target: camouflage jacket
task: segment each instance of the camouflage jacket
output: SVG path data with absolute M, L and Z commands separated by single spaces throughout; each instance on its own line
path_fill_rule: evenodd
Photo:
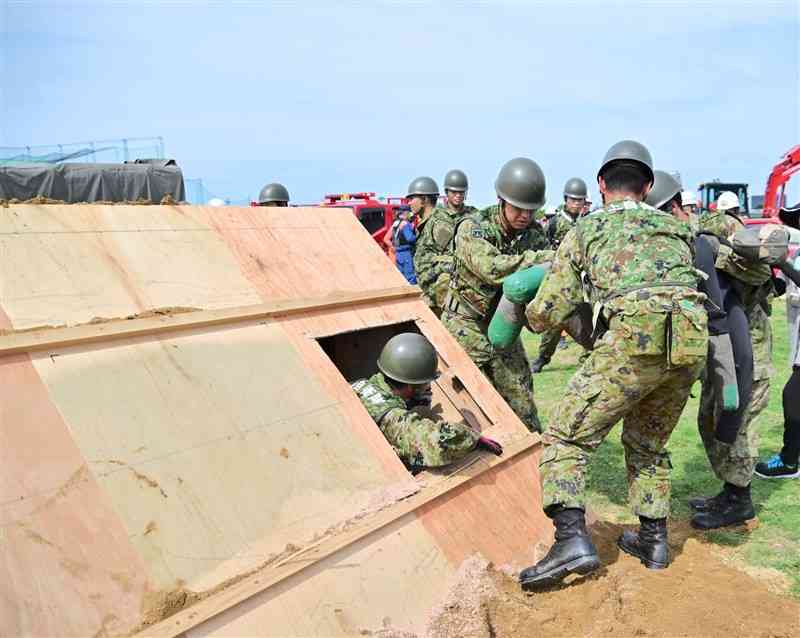
M 582 217 L 561 243 L 547 277 L 526 312 L 529 323 L 538 332 L 561 326 L 584 300 L 593 305 L 595 321 L 601 312 L 611 328 L 622 332 L 636 354 L 664 354 L 666 345 L 681 347 L 681 352 L 691 351 L 692 357 L 705 356 L 707 333 L 707 318 L 703 305 L 706 297 L 697 291 L 699 273 L 693 266 L 692 244 L 693 236 L 687 224 L 645 204 L 626 199 L 609 204 L 590 216 Z M 671 344 L 665 344 L 665 334 L 674 331 Z
M 382 373 L 378 372 L 368 379 L 364 379 L 354 382 L 351 386 L 370 415 L 402 461 L 411 469 L 442 466 L 453 462 L 464 456 L 476 447 L 480 434 L 463 423 L 453 423 L 425 418 L 416 412 L 409 409 L 405 401 L 393 393 Z
M 722 244 L 719 249 L 716 262 L 717 269 L 728 274 L 739 283 L 736 287 L 746 308 L 750 308 L 761 301 L 765 300 L 772 291 L 772 274 L 770 266 L 756 262 L 751 262 L 733 251 L 730 246 Z M 710 233 L 724 240 L 730 241 L 735 233 L 745 227 L 743 221 L 736 215 L 725 212 L 704 216 L 700 221 L 700 231 Z
M 448 286 L 453 263 L 453 258 L 450 248 L 456 223 L 465 214 L 473 214 L 475 209 L 466 205 L 461 213 L 448 208 L 437 207 L 429 218 L 418 229 L 420 234 L 417 242 L 414 263 L 418 284 L 423 292 L 423 297 L 427 305 L 435 309 L 441 309 Z
M 553 249 L 556 250 L 569 230 L 573 228 L 578 217 L 573 217 L 567 212 L 563 204 L 556 209 L 556 214 L 548 220 L 545 231 L 548 239 Z
M 553 252 L 541 227 L 533 221 L 527 229 L 514 235 L 506 234 L 499 221 L 500 209 L 496 204 L 458 222 L 454 240 L 454 264 L 450 287 L 450 297 L 460 305 L 465 304 L 476 319 L 489 320 L 493 302 L 501 289 L 503 281 L 510 274 L 537 264 L 551 261 Z

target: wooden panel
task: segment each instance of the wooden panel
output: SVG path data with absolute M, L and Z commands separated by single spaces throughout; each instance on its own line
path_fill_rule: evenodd
M 363 508 L 374 491 L 387 485 L 379 464 L 353 436 L 338 409 L 337 399 L 323 391 L 304 367 L 279 326 L 270 324 L 143 342 L 87 351 L 65 349 L 57 357 L 41 356 L 34 363 L 94 473 L 112 500 L 132 541 L 146 559 L 153 588 L 168 589 L 181 579 L 191 588 L 204 589 L 225 579 L 215 571 L 222 565 L 225 578 L 260 563 L 292 542 L 303 541 Z
M 203 591 L 262 562 L 289 543 L 305 544 L 319 532 L 357 512 L 399 484 L 408 484 L 409 476 L 346 382 L 314 337 L 415 319 L 470 396 L 447 393 L 453 401 L 472 401 L 492 424 L 488 433 L 526 446 L 537 443 L 423 303 L 418 300 L 391 300 L 350 308 L 305 311 L 266 325 L 255 322 L 73 347 L 60 346 L 31 360 L 11 355 L 0 360 L 1 437 L 4 466 L 14 471 L 0 474 L 2 529 L 12 548 L 0 560 L 0 633 L 38 632 L 51 635 L 125 633 L 138 615 L 143 593 L 181 585 Z M 86 321 L 97 315 L 117 317 L 160 306 L 225 308 L 357 290 L 366 292 L 406 285 L 349 210 L 175 207 L 17 206 L 0 221 L 0 298 L 15 328 Z M 395 625 L 418 627 L 455 566 L 474 549 L 495 560 L 519 559 L 550 526 L 539 511 L 536 454 L 526 453 L 516 459 L 491 459 L 500 466 L 456 493 L 395 520 L 368 537 L 336 536 L 348 548 L 331 555 L 304 554 L 314 565 L 223 613 L 196 634 L 348 635 L 381 626 L 387 608 Z M 426 477 L 425 498 L 453 486 L 442 473 Z M 54 494 L 61 505 L 33 515 Z M 471 476 L 487 463 L 483 460 L 460 471 Z
M 0 297 L 14 328 L 21 329 L 37 326 L 84 323 L 95 317 L 119 317 L 156 307 L 176 306 L 215 308 L 247 305 L 261 301 L 242 276 L 224 241 L 204 221 L 187 218 L 178 207 L 106 206 L 15 206 L 0 218 Z
M 276 300 L 261 304 L 212 310 L 201 310 L 173 313 L 168 311 L 152 316 L 75 326 L 24 331 L 0 336 L 0 356 L 25 352 L 52 351 L 59 348 L 107 342 L 117 339 L 150 335 L 158 335 L 187 329 L 220 326 L 261 319 L 272 319 L 305 312 L 319 312 L 343 307 L 352 310 L 361 304 L 420 297 L 420 290 L 413 287 L 403 287 L 364 292 L 338 292 L 320 298 L 304 299 Z
M 477 552 L 498 565 L 513 562 L 520 566 L 531 564 L 534 559 L 533 551 L 537 542 L 548 539 L 553 533 L 552 523 L 542 514 L 538 469 L 541 447 L 536 447 L 505 464 L 483 474 L 471 482 L 452 491 L 442 498 L 417 510 L 421 522 L 437 541 L 440 548 L 455 565 Z
M 318 565 L 334 558 L 341 560 L 341 556 L 362 545 L 367 538 L 375 538 L 370 555 L 376 555 L 385 549 L 380 545 L 386 539 L 386 528 L 393 528 L 410 513 L 435 505 L 440 498 L 456 492 L 485 475 L 492 477 L 494 471 L 528 452 L 538 441 L 530 439 L 514 442 L 507 451 L 505 458 L 481 456 L 476 463 L 466 465 L 435 485 L 430 485 L 405 500 L 367 518 L 363 522 L 310 546 L 295 558 L 267 567 L 192 607 L 156 625 L 146 628 L 140 635 L 145 636 L 167 638 L 196 626 L 224 612 L 238 613 L 233 607 L 264 595 L 271 597 L 273 589 L 280 588 L 284 582 L 294 579 L 302 573 L 304 578 L 314 574 Z M 381 609 L 396 609 L 394 601 L 381 599 L 366 592 L 370 599 L 381 603 Z M 409 526 L 416 529 L 417 521 L 409 520 Z
M 0 548 L 0 636 L 92 636 L 102 628 L 114 633 L 125 633 L 138 623 L 140 602 L 146 581 L 146 570 L 119 520 L 111 502 L 88 469 L 82 455 L 26 354 L 5 358 L 0 365 Z M 0 308 L 0 326 L 7 322 Z
M 188 638 L 212 636 L 257 636 L 283 638 L 287 636 L 328 637 L 358 636 L 365 630 L 378 630 L 388 625 L 422 632 L 433 600 L 438 601 L 455 571 L 422 527 L 409 515 L 397 521 L 377 534 L 354 545 L 268 590 L 224 611 L 207 623 L 186 632 Z

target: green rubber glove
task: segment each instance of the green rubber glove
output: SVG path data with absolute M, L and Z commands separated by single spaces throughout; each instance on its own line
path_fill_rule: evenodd
M 709 340 L 709 353 L 708 368 L 716 390 L 722 397 L 723 412 L 735 412 L 739 407 L 739 395 L 732 344 L 728 334 L 710 335 Z

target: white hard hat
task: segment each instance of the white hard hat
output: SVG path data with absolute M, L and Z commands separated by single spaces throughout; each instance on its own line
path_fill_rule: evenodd
M 697 201 L 695 193 L 692 191 L 681 191 L 681 205 L 684 206 L 693 205 L 697 206 Z
M 225 203 L 223 199 L 219 198 L 213 198 L 208 201 L 208 206 L 217 207 L 221 207 L 225 205 Z
M 734 193 L 730 191 L 724 191 L 719 197 L 717 201 L 717 211 L 725 211 L 740 207 L 740 202 L 738 196 Z

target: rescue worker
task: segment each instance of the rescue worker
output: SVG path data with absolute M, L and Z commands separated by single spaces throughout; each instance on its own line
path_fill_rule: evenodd
M 399 270 L 410 284 L 417 284 L 417 280 L 414 267 L 414 253 L 418 237 L 412 221 L 413 217 L 413 213 L 409 211 L 402 211 L 399 215 L 399 219 L 396 226 L 393 225 L 392 244 L 395 256 L 395 262 Z
M 555 216 L 551 217 L 547 223 L 546 234 L 552 248 L 556 250 L 566 234 L 572 228 L 579 216 L 583 214 L 585 208 L 588 189 L 586 183 L 578 177 L 572 177 L 565 183 L 563 195 L 564 201 L 556 210 Z M 537 358 L 530 364 L 533 375 L 539 373 L 550 361 L 562 339 L 561 329 L 555 329 L 542 334 Z
M 288 191 L 285 186 L 279 183 L 270 183 L 263 187 L 260 192 L 258 202 L 258 206 L 288 207 L 290 199 Z
M 691 521 L 692 526 L 701 529 L 713 529 L 744 522 L 755 517 L 751 494 L 751 483 L 758 456 L 758 450 L 754 422 L 768 404 L 770 379 L 775 374 L 772 362 L 772 337 L 769 316 L 771 309 L 770 301 L 776 290 L 769 265 L 747 262 L 729 250 L 727 256 L 717 257 L 717 267 L 730 277 L 739 301 L 743 307 L 749 328 L 754 367 L 753 368 L 751 398 L 736 438 L 732 445 L 720 444 L 714 436 L 719 399 L 712 383 L 707 378 L 703 383 L 698 414 L 698 428 L 714 474 L 724 483 L 721 491 L 715 496 L 693 498 L 688 502 L 695 513 Z M 726 242 L 745 225 L 739 216 L 740 204 L 738 196 L 730 191 L 724 191 L 718 198 L 715 211 L 701 218 L 700 225 L 701 231 L 710 233 Z
M 427 224 L 436 206 L 439 194 L 438 184 L 431 177 L 423 176 L 415 179 L 409 184 L 406 197 L 411 214 L 408 219 L 409 223 L 413 222 L 414 238 L 412 243 L 407 244 L 404 254 L 398 252 L 399 244 L 395 242 L 396 263 L 408 280 L 412 283 L 417 283 L 416 271 L 414 263 L 417 244 L 417 240 Z M 413 273 L 413 282 L 406 273 Z M 398 230 L 403 225 L 401 220 Z M 396 237 L 400 233 L 394 233 Z
M 448 172 L 445 177 L 444 186 L 447 199 L 447 208 L 437 207 L 426 222 L 417 227 L 420 234 L 414 258 L 414 267 L 417 274 L 417 281 L 423 292 L 423 300 L 437 316 L 441 315 L 443 303 L 448 290 L 453 261 L 450 247 L 456 222 L 466 214 L 474 213 L 475 209 L 464 204 L 468 186 L 467 176 L 462 171 L 455 169 Z
M 444 324 L 529 430 L 542 431 L 533 397 L 532 376 L 521 340 L 502 352 L 494 351 L 488 337 L 488 326 L 502 292 L 503 279 L 512 273 L 550 260 L 553 254 L 541 227 L 533 221 L 534 212 L 545 202 L 545 178 L 539 166 L 532 160 L 520 157 L 511 160 L 502 167 L 495 182 L 498 204 L 463 218 L 456 226 L 453 251 L 454 259 L 453 272 L 442 318 Z
M 355 381 L 351 386 L 374 421 L 405 465 L 413 472 L 429 467 L 438 467 L 454 462 L 478 447 L 499 455 L 503 452 L 500 444 L 483 436 L 463 423 L 453 423 L 425 418 L 412 409 L 420 406 L 431 407 L 431 384 L 438 376 L 438 358 L 435 349 L 425 337 L 416 333 L 404 333 L 392 337 L 384 346 L 377 362 L 378 372 L 369 378 Z
M 790 346 L 789 361 L 792 367 L 792 372 L 782 392 L 782 400 L 784 423 L 783 445 L 781 451 L 756 465 L 754 473 L 761 478 L 800 478 L 800 401 L 798 397 L 800 393 L 800 287 L 789 281 L 787 291 L 787 319 Z M 800 204 L 793 207 L 782 207 L 779 213 L 780 218 L 786 225 L 796 229 L 800 228 Z M 800 256 L 795 256 L 794 269 L 800 271 Z
M 631 505 L 641 524 L 637 532 L 625 531 L 617 542 L 621 550 L 636 557 L 649 569 L 668 567 L 667 523 L 671 466 L 666 445 L 704 363 L 708 344 L 703 295 L 697 292 L 698 274 L 692 266 L 691 234 L 686 224 L 642 202 L 655 179 L 650 151 L 637 141 L 625 140 L 610 147 L 597 174 L 605 207 L 579 220 L 562 241 L 548 275 L 525 314 L 535 332 L 561 327 L 588 295 L 594 308 L 596 331 L 602 331 L 586 361 L 571 378 L 543 436 L 544 448 L 540 462 L 543 510 L 554 521 L 556 541 L 541 562 L 520 572 L 520 582 L 526 590 L 558 583 L 570 573 L 588 574 L 600 567 L 599 557 L 585 525 L 585 489 L 587 468 L 597 448 L 620 418 Z

